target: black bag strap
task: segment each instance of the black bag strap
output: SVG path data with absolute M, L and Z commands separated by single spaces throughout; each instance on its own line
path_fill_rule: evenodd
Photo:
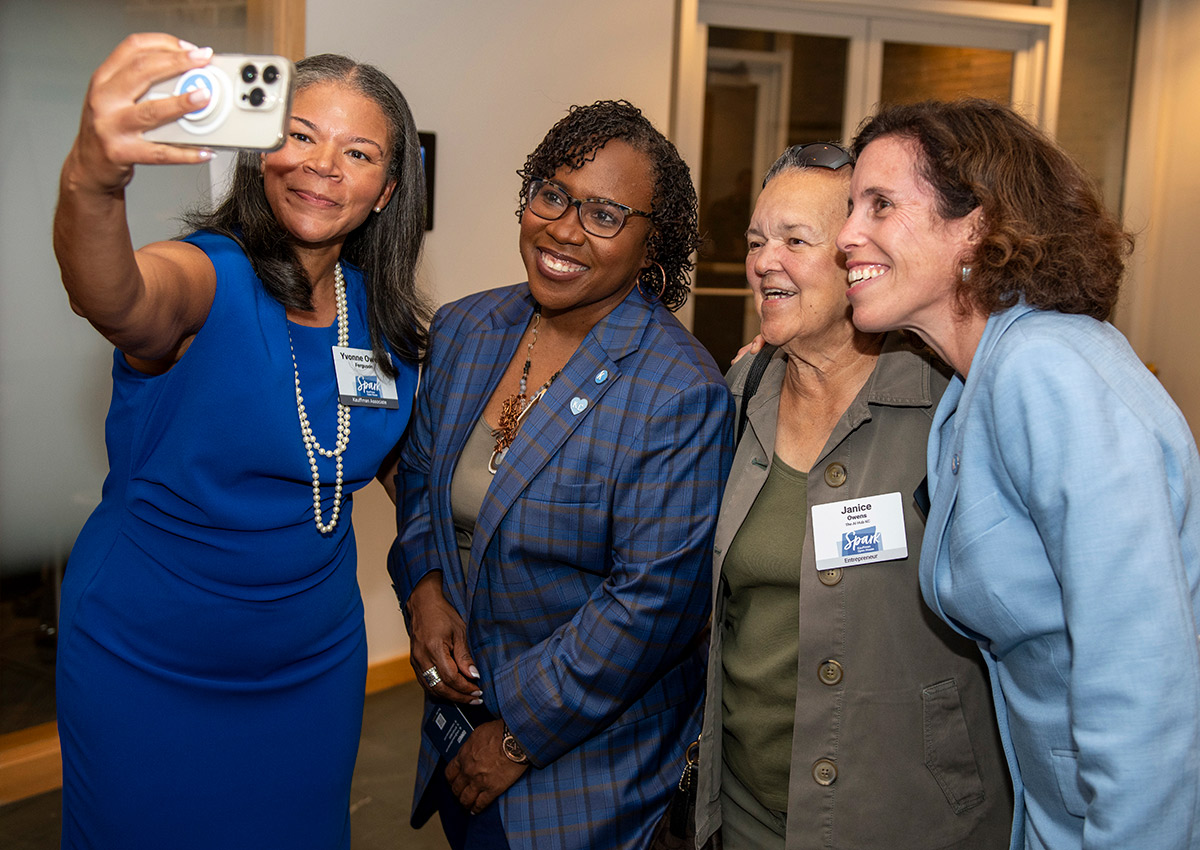
M 748 420 L 747 410 L 750 401 L 757 390 L 768 365 L 778 346 L 764 345 L 749 367 L 744 385 L 738 412 L 736 442 L 740 442 Z

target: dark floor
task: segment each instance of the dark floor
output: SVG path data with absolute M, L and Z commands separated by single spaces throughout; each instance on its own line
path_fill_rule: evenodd
M 412 830 L 407 823 L 412 797 L 422 698 L 422 691 L 416 683 L 407 683 L 366 698 L 363 731 L 351 795 L 352 850 L 446 850 L 447 846 L 436 818 L 419 831 Z M 56 791 L 0 808 L 0 842 L 5 850 L 55 850 L 59 847 L 61 794 Z

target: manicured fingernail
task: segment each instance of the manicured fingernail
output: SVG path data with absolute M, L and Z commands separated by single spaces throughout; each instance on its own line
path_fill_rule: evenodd
M 210 150 L 201 150 L 197 152 L 197 154 L 200 160 L 205 161 L 211 160 L 214 156 L 214 152 Z
M 480 699 L 475 699 L 470 702 L 471 705 L 480 705 L 484 702 Z
M 188 54 L 189 58 L 195 60 L 207 60 L 211 58 L 213 54 L 213 48 L 211 47 L 197 48 L 199 47 L 194 47 L 188 50 Z
M 478 669 L 473 665 L 469 666 L 469 671 L 472 678 L 478 679 L 480 675 Z
M 479 690 L 475 690 L 477 691 L 472 692 L 472 696 L 477 697 L 481 697 L 483 692 Z
M 210 90 L 204 87 L 199 87 L 188 92 L 187 97 L 187 102 L 192 105 L 201 105 L 207 102 L 211 96 Z
M 197 45 L 188 41 L 184 39 L 179 39 L 178 43 L 180 48 L 184 50 L 190 50 L 197 49 Z

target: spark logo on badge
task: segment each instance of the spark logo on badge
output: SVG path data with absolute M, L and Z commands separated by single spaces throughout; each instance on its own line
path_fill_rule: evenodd
M 867 554 L 882 551 L 882 534 L 874 527 L 870 527 L 847 532 L 842 535 L 841 552 L 843 557 Z
M 382 389 L 378 378 L 374 375 L 356 375 L 356 395 L 361 397 L 376 398 L 382 398 Z

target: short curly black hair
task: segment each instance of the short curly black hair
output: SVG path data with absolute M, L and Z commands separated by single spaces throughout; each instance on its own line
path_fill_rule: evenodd
M 551 178 L 561 166 L 578 169 L 609 141 L 619 138 L 647 156 L 653 169 L 654 189 L 650 219 L 652 227 L 648 240 L 648 256 L 655 263 L 640 272 L 639 286 L 644 294 L 658 297 L 668 309 L 675 311 L 686 302 L 690 289 L 691 256 L 700 244 L 697 197 L 689 169 L 672 143 L 656 129 L 637 107 L 624 100 L 597 101 L 588 106 L 572 105 L 567 115 L 557 122 L 526 160 L 524 167 L 517 172 L 522 178 L 517 217 L 521 217 L 525 210 L 531 180 Z

